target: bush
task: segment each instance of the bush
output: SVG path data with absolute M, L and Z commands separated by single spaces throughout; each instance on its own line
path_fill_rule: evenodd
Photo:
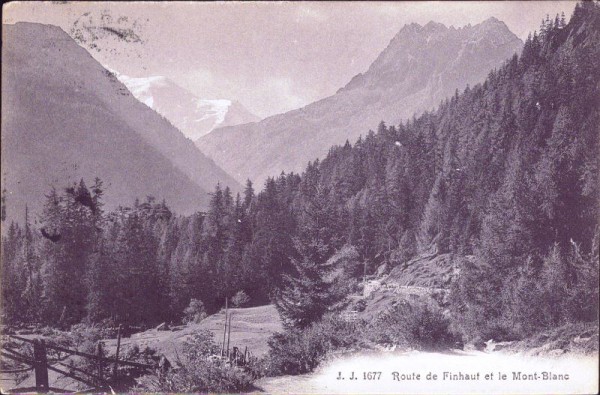
M 413 348 L 430 350 L 451 347 L 460 339 L 450 330 L 450 320 L 446 318 L 440 308 L 430 303 L 420 302 L 409 303 L 405 301 L 401 301 L 393 307 L 393 309 L 380 317 L 370 326 L 368 332 L 372 341 L 382 344 L 398 345 Z
M 191 299 L 191 300 L 187 308 L 185 308 L 183 322 L 187 324 L 188 323 L 198 323 L 204 319 L 207 315 L 204 305 L 202 301 L 197 299 Z
M 362 277 L 364 266 L 360 259 L 360 256 L 355 246 L 350 245 L 346 245 L 341 248 L 327 261 L 327 265 L 333 268 L 333 284 L 332 291 L 335 295 L 334 300 L 344 301 L 347 295 L 357 292 L 359 289 L 359 283 L 358 279 Z
M 349 306 L 350 310 L 359 311 L 357 312 L 362 312 L 366 309 L 367 305 L 367 301 L 363 298 L 361 298 L 349 303 Z
M 328 315 L 321 320 L 302 330 L 291 329 L 281 333 L 276 333 L 268 341 L 270 348 L 267 363 L 267 374 L 272 375 L 294 375 L 307 373 L 313 371 L 326 357 L 328 353 L 338 350 L 347 350 L 355 346 L 360 340 L 359 332 L 355 324 L 344 321 L 332 315 Z
M 127 346 L 122 350 L 120 359 L 121 358 L 125 360 L 147 364 L 153 364 L 154 361 L 158 359 L 157 351 L 150 347 L 146 346 L 142 349 L 140 349 L 139 345 L 135 343 Z M 126 367 L 120 367 L 120 369 L 124 369 Z
M 232 299 L 232 302 L 235 307 L 240 307 L 249 302 L 250 300 L 249 296 L 242 290 L 241 290 L 236 293 Z
M 214 343 L 213 334 L 209 331 L 202 331 L 197 333 L 190 339 L 186 341 L 183 354 L 176 362 L 177 367 L 161 376 L 157 375 L 146 378 L 142 381 L 139 389 L 146 392 L 181 392 L 185 393 L 198 392 L 205 392 L 228 393 L 246 391 L 252 388 L 253 376 L 239 367 L 232 366 L 219 356 L 219 347 Z
M 70 343 L 77 348 L 84 343 L 96 343 L 100 340 L 105 339 L 105 334 L 103 330 L 100 326 L 96 325 L 77 324 L 70 327 L 70 331 L 66 332 L 68 337 L 70 338 Z
M 404 301 L 371 323 L 362 321 L 348 322 L 333 314 L 324 316 L 322 320 L 314 323 L 302 330 L 290 329 L 282 333 L 277 333 L 269 339 L 269 354 L 266 362 L 267 374 L 271 376 L 304 374 L 314 371 L 332 352 L 342 352 L 368 348 L 374 343 L 405 346 L 411 348 L 432 350 L 454 346 L 460 339 L 450 330 L 450 320 L 445 316 L 440 308 L 430 303 Z
M 287 374 L 294 375 L 307 373 L 313 371 L 323 358 L 328 351 L 328 347 L 323 337 L 314 336 L 314 333 L 307 333 L 313 328 L 312 326 L 305 330 L 292 329 L 282 333 L 275 333 L 269 340 L 269 359 L 267 369 L 269 375 L 282 375 Z

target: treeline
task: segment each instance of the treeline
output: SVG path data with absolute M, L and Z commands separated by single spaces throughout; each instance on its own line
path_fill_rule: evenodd
M 2 292 L 4 320 L 8 323 L 26 322 L 65 326 L 83 321 L 94 322 L 108 321 L 133 325 L 150 325 L 158 322 L 178 320 L 192 299 L 201 300 L 209 312 L 213 312 L 238 291 L 245 290 L 257 304 L 266 302 L 270 291 L 261 284 L 269 284 L 264 278 L 266 269 L 242 264 L 248 260 L 245 248 L 252 239 L 252 226 L 248 214 L 259 206 L 250 182 L 243 200 L 239 196 L 234 200 L 229 190 L 217 188 L 211 198 L 210 211 L 186 217 L 175 216 L 164 201 L 160 203 L 150 196 L 143 202 L 136 201 L 131 207 L 121 207 L 107 214 L 102 208 L 103 185 L 97 178 L 90 189 L 83 181 L 62 191 L 52 190 L 47 196 L 43 213 L 34 227 L 26 212 L 24 227 L 12 222 L 3 238 Z
M 364 273 L 371 274 L 383 264 L 394 268 L 420 253 L 454 253 L 461 271 L 452 293 L 452 310 L 465 336 L 516 337 L 565 322 L 597 320 L 598 236 L 599 201 L 598 158 L 600 26 L 600 7 L 591 1 L 578 4 L 568 25 L 560 18 L 543 21 L 541 31 L 529 37 L 520 56 L 516 55 L 501 68 L 491 72 L 484 83 L 469 87 L 440 104 L 439 108 L 396 126 L 382 124 L 355 143 L 332 148 L 325 160 L 310 163 L 303 175 L 285 174 L 269 179 L 256 196 L 250 181 L 241 197 L 217 186 L 207 212 L 187 217 L 174 216 L 166 204 L 149 200 L 105 214 L 101 207 L 101 182 L 88 189 L 83 182 L 61 193 L 51 192 L 39 226 L 11 224 L 3 238 L 3 312 L 6 322 L 31 321 L 52 324 L 107 320 L 146 324 L 179 319 L 191 299 L 201 300 L 210 313 L 223 305 L 224 299 L 243 289 L 255 304 L 275 301 L 288 327 L 306 327 L 331 309 Z M 60 237 L 56 242 L 40 234 L 42 227 L 48 236 Z M 475 255 L 476 260 L 461 260 L 465 255 Z

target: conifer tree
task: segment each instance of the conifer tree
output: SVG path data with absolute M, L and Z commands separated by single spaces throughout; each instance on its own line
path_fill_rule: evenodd
M 296 254 L 292 259 L 294 270 L 293 274 L 286 275 L 283 287 L 275 294 L 275 304 L 284 323 L 287 327 L 302 328 L 319 319 L 328 311 L 335 301 L 335 293 L 331 290 L 332 282 L 327 279 L 330 268 L 327 262 L 333 253 L 331 245 L 330 217 L 331 213 L 327 211 L 324 198 L 326 194 L 317 184 L 317 167 L 309 167 L 300 189 L 304 192 L 304 203 L 301 207 L 299 235 L 293 240 Z

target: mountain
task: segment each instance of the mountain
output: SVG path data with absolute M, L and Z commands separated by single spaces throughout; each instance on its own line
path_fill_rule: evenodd
M 346 139 L 353 141 L 383 121 L 392 125 L 415 114 L 432 109 L 458 89 L 483 81 L 489 72 L 522 48 L 522 41 L 511 32 L 504 23 L 493 17 L 477 25 L 455 28 L 432 22 L 425 25 L 411 24 L 403 27 L 365 73 L 358 74 L 334 95 L 296 110 L 270 117 L 256 123 L 218 129 L 198 140 L 197 146 L 239 181 L 249 178 L 260 184 L 269 176 L 279 174 L 282 170 L 298 172 L 303 169 L 307 162 L 324 156 L 331 145 L 344 143 Z
M 139 78 L 134 78 L 121 74 L 115 73 L 117 77 L 131 92 L 136 98 L 166 118 L 190 139 L 195 140 L 209 133 L 217 127 L 230 126 L 259 121 L 258 117 L 252 114 L 239 102 L 223 99 L 200 99 L 187 90 L 179 86 L 164 76 L 155 76 Z
M 207 191 L 212 190 L 217 182 L 239 190 L 239 185 L 212 161 L 200 153 L 191 141 L 153 110 L 141 103 L 108 71 L 92 58 L 90 54 L 58 27 L 31 23 L 18 23 L 14 25 L 3 25 L 2 67 L 2 187 L 6 188 L 9 218 L 21 218 L 26 204 L 34 211 L 39 211 L 44 197 L 52 185 L 62 187 L 68 182 L 78 181 L 82 177 L 89 183 L 97 176 L 105 182 L 107 208 L 131 204 L 136 197 L 143 198 L 148 195 L 163 198 L 179 213 L 189 213 L 206 207 L 208 200 Z

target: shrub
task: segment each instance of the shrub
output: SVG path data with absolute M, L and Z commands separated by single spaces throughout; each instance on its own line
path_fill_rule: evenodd
M 413 314 L 408 316 L 407 322 L 411 339 L 416 344 L 423 349 L 429 349 L 444 348 L 452 345 L 459 339 L 450 331 L 450 320 L 444 316 L 441 309 L 426 305 L 413 310 Z
M 191 299 L 191 300 L 187 308 L 185 308 L 183 322 L 187 324 L 188 323 L 198 323 L 204 319 L 207 315 L 204 305 L 202 301 L 197 299 Z
M 430 303 L 420 302 L 409 303 L 405 301 L 401 301 L 385 314 L 378 318 L 368 329 L 372 342 L 404 346 L 419 349 L 425 349 L 429 350 L 443 348 L 454 345 L 459 339 L 450 329 L 450 320 L 446 318 L 440 308 Z
M 356 247 L 351 245 L 346 245 L 341 248 L 327 261 L 327 265 L 333 268 L 332 277 L 333 283 L 332 292 L 336 295 L 334 300 L 344 301 L 347 295 L 357 292 L 359 289 L 359 282 L 357 279 L 362 277 L 364 266 L 360 259 L 360 257 Z
M 124 348 L 121 354 L 121 358 L 125 360 L 147 364 L 151 364 L 158 358 L 156 350 L 150 347 L 146 346 L 142 349 L 140 349 L 139 344 L 134 343 Z M 126 367 L 121 367 L 122 369 Z
M 146 378 L 142 381 L 139 389 L 148 392 L 182 392 L 186 393 L 197 392 L 209 392 L 226 393 L 246 391 L 252 388 L 253 376 L 241 368 L 229 365 L 226 361 L 219 356 L 219 347 L 214 343 L 213 334 L 209 331 L 201 331 L 185 342 L 183 354 L 176 362 L 177 366 L 163 375 L 156 375 Z
M 365 299 L 361 298 L 361 299 L 356 300 L 352 303 L 349 305 L 351 309 L 359 312 L 363 312 L 366 308 L 367 304 L 367 302 Z
M 250 300 L 249 296 L 242 290 L 241 290 L 236 293 L 232 299 L 232 302 L 235 307 L 240 307 L 249 302 Z
M 325 358 L 332 351 L 349 349 L 357 344 L 360 338 L 355 324 L 344 321 L 331 314 L 319 321 L 302 330 L 290 329 L 282 333 L 277 333 L 269 339 L 269 352 L 267 364 L 267 374 L 272 375 L 281 375 L 285 374 L 294 375 L 307 373 L 313 371 Z
M 70 345 L 74 346 L 78 348 L 85 343 L 90 343 L 94 344 L 106 337 L 104 337 L 103 329 L 100 326 L 96 325 L 77 324 L 70 327 L 70 331 L 65 333 L 69 340 Z

